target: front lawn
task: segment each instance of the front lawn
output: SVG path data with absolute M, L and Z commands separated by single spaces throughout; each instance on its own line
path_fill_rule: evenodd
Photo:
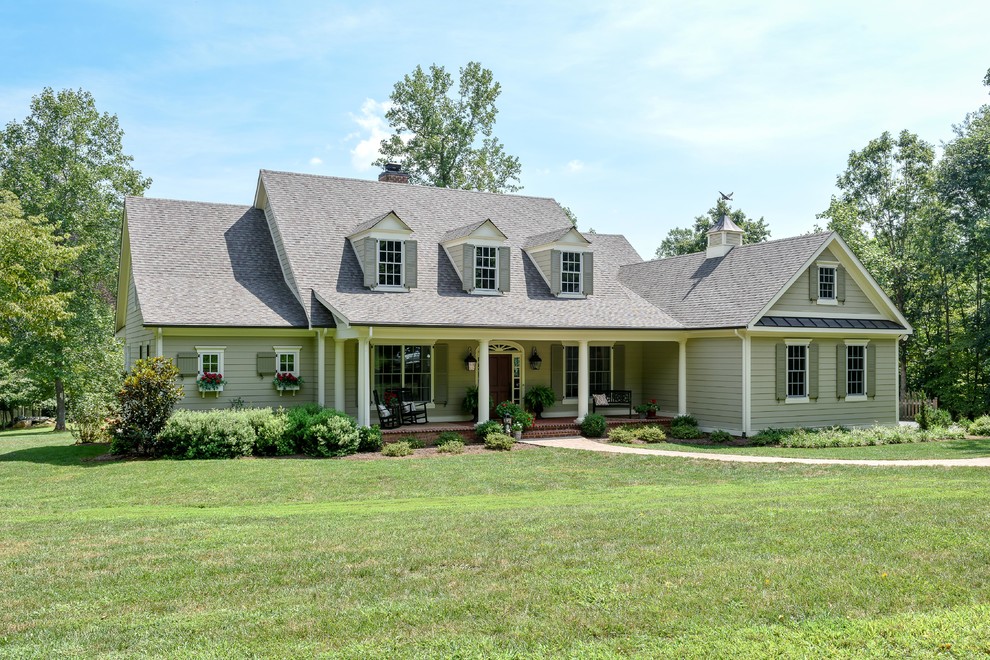
M 670 440 L 666 442 L 646 444 L 623 444 L 623 446 L 633 446 L 641 448 L 690 452 L 809 458 L 884 460 L 939 459 L 979 458 L 990 456 L 990 438 L 962 439 L 856 447 L 788 448 L 769 446 L 747 446 L 712 444 L 703 444 Z
M 311 656 L 321 654 L 353 657 L 554 655 L 607 657 L 625 655 L 696 657 L 975 655 L 990 653 L 990 552 L 986 543 L 990 504 L 986 469 L 902 469 L 738 464 L 550 449 L 404 460 L 247 459 L 228 461 L 88 461 L 103 448 L 71 446 L 65 433 L 0 433 L 0 656 Z

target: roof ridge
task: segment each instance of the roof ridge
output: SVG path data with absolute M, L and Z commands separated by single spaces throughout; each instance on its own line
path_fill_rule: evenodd
M 181 199 L 158 197 L 154 197 L 134 195 L 129 195 L 125 197 L 125 202 L 130 199 L 184 203 L 213 206 L 225 206 L 241 208 L 253 208 L 253 204 L 240 204 L 221 202 L 211 202 L 196 200 Z
M 823 237 L 830 234 L 834 234 L 834 231 L 830 231 L 816 232 L 755 243 L 744 244 L 733 248 L 733 251 L 741 250 L 748 248 L 770 245 L 814 237 Z M 704 250 L 681 255 L 675 255 L 668 257 L 663 257 L 646 260 L 632 264 L 625 264 L 623 267 L 627 265 L 641 265 L 664 261 L 668 261 L 690 257 L 694 257 L 705 253 Z

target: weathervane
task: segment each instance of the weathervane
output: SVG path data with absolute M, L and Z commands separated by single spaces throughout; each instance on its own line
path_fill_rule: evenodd
M 728 194 L 722 193 L 720 190 L 719 193 L 720 194 L 723 201 L 732 201 L 732 197 L 734 193 L 735 192 L 732 192 Z

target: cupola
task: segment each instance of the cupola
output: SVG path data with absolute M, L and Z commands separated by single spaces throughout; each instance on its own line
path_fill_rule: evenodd
M 707 235 L 707 243 L 706 258 L 717 258 L 725 256 L 732 248 L 743 244 L 744 230 L 734 223 L 728 215 L 726 204 L 718 221 L 709 231 Z M 731 200 L 731 194 L 721 196 L 726 202 Z

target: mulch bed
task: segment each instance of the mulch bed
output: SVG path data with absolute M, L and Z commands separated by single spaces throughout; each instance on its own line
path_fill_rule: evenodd
M 436 447 L 427 447 L 420 449 L 414 449 L 412 454 L 404 457 L 391 457 L 385 456 L 379 452 L 373 452 L 359 453 L 344 457 L 340 460 L 388 460 L 405 459 L 428 458 L 441 458 L 449 456 L 455 456 L 458 454 L 448 454 L 439 452 Z M 464 451 L 459 455 L 478 454 L 488 454 L 503 453 L 499 451 L 488 450 L 482 443 L 464 445 Z M 517 443 L 512 446 L 511 451 L 521 451 L 535 449 L 533 445 Z

